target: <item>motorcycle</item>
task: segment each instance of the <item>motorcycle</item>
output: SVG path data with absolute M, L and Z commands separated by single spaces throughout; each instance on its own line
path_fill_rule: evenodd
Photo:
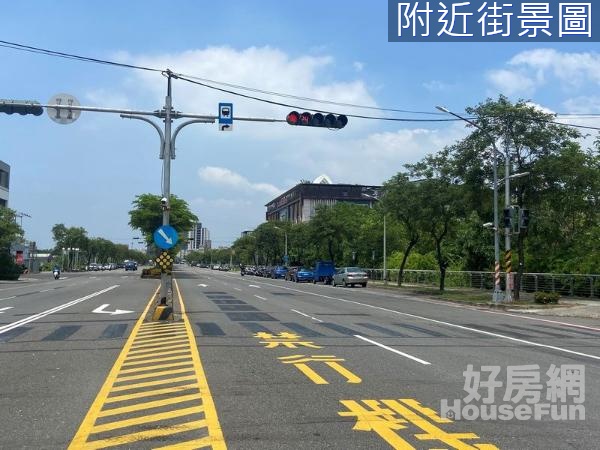
M 53 273 L 54 279 L 57 280 L 60 278 L 60 271 L 56 270 L 54 270 Z
M 245 275 L 245 269 L 243 268 L 241 268 L 240 272 L 242 277 Z

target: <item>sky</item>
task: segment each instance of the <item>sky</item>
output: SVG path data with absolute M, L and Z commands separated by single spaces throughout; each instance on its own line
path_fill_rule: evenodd
M 598 43 L 538 43 L 387 42 L 387 0 L 331 2 L 314 1 L 234 0 L 229 2 L 132 0 L 5 2 L 4 3 L 0 40 L 100 59 L 169 70 L 196 77 L 280 93 L 357 105 L 433 113 L 437 104 L 459 113 L 501 93 L 513 100 L 524 99 L 549 111 L 560 113 L 599 113 L 600 56 Z M 336 183 L 379 185 L 416 161 L 467 135 L 463 122 L 397 122 L 351 118 L 343 130 L 293 127 L 283 123 L 234 122 L 233 132 L 220 132 L 217 124 L 193 124 L 182 130 L 177 139 L 176 156 L 171 165 L 171 192 L 186 201 L 210 233 L 214 247 L 230 245 L 244 230 L 253 229 L 265 220 L 265 204 L 297 183 L 326 174 Z M 83 112 L 74 124 L 58 125 L 45 116 L 0 115 L 0 159 L 11 165 L 10 207 L 29 216 L 21 218 L 26 239 L 36 241 L 39 249 L 53 247 L 51 229 L 56 223 L 85 228 L 89 235 L 131 245 L 138 232 L 127 225 L 134 196 L 145 193 L 161 194 L 161 169 L 158 134 L 147 123 L 119 118 L 118 114 Z M 0 98 L 36 100 L 45 104 L 54 94 L 69 93 L 85 106 L 153 111 L 164 107 L 167 80 L 159 73 L 82 62 L 19 51 L 0 46 Z M 234 117 L 284 118 L 293 108 L 274 106 L 174 79 L 172 87 L 173 107 L 180 112 L 217 115 L 218 102 L 233 102 Z M 444 118 L 416 113 L 392 113 L 353 107 L 317 105 L 338 113 L 415 118 Z M 243 91 L 237 91 L 309 109 L 317 103 Z M 600 127 L 600 119 L 570 118 L 570 122 Z

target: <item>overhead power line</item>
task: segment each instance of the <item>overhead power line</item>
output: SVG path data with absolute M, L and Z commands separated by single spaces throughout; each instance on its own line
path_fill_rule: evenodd
M 184 81 L 211 89 L 252 100 L 279 106 L 325 113 L 331 113 L 332 111 L 299 106 L 275 101 L 241 93 L 227 89 L 217 87 L 216 85 L 274 96 L 331 105 L 389 112 L 395 112 L 408 114 L 443 115 L 443 113 L 428 111 L 421 111 L 393 108 L 387 108 L 332 101 L 272 91 L 209 79 L 180 73 L 172 72 L 175 77 Z M 150 71 L 164 74 L 167 70 L 84 56 L 26 45 L 8 41 L 0 40 L 0 46 L 5 48 L 84 62 L 100 64 L 138 70 Z M 343 114 L 348 117 L 372 120 L 379 120 L 399 122 L 452 122 L 461 120 L 456 118 L 436 119 L 403 118 L 379 116 L 370 116 L 354 114 Z M 555 118 L 567 117 L 572 118 L 595 118 L 600 117 L 600 113 L 556 113 Z M 600 127 L 558 122 L 549 120 L 548 122 L 583 129 L 600 130 Z

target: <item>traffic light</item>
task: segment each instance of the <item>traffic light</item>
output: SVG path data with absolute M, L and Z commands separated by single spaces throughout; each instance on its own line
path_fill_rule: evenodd
M 17 114 L 24 115 L 31 114 L 37 116 L 43 115 L 43 107 L 39 103 L 39 102 L 27 100 L 14 100 L 0 99 L 0 112 L 8 114 L 19 113 Z
M 520 228 L 528 228 L 530 218 L 528 209 L 521 209 L 520 211 L 519 220 L 519 224 Z
M 512 208 L 508 207 L 510 208 L 505 208 L 503 211 L 503 218 L 504 228 L 511 228 L 512 220 Z
M 306 112 L 300 113 L 296 111 L 292 111 L 287 115 L 286 120 L 288 124 L 301 126 L 322 127 L 333 129 L 340 129 L 345 127 L 348 121 L 347 117 L 344 115 L 338 115 L 330 114 L 324 115 L 320 113 L 310 114 L 312 113 Z

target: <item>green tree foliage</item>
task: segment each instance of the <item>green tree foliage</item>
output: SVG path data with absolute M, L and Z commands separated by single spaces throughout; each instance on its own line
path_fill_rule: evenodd
M 130 217 L 129 225 L 135 229 L 139 229 L 142 233 L 146 242 L 150 245 L 153 241 L 153 232 L 163 224 L 162 219 L 163 211 L 161 203 L 161 197 L 153 194 L 142 194 L 137 196 L 133 202 L 133 209 L 129 211 Z M 187 237 L 187 233 L 198 219 L 190 210 L 187 203 L 183 200 L 174 195 L 171 195 L 170 208 L 170 225 L 176 229 L 180 236 L 180 242 L 186 241 Z
M 14 210 L 0 206 L 0 253 L 4 252 L 8 252 L 12 244 L 21 240 L 23 236 L 23 231 L 16 221 L 16 214 Z

